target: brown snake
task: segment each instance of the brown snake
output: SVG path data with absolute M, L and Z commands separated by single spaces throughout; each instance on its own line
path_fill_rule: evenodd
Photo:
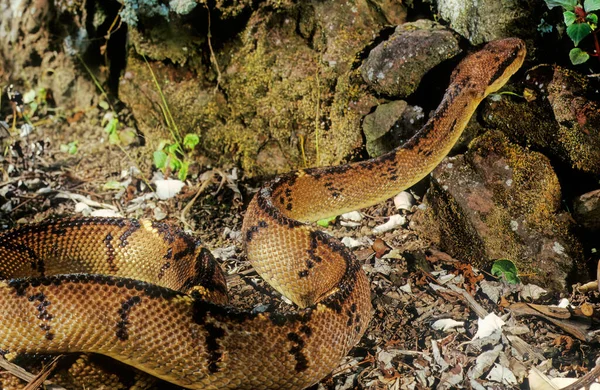
M 443 100 L 427 124 L 407 143 L 376 159 L 334 167 L 299 170 L 277 178 L 264 186 L 249 204 L 242 230 L 248 259 L 267 282 L 301 308 L 296 314 L 248 313 L 228 306 L 224 275 L 210 253 L 189 236 L 165 224 L 137 220 L 86 218 L 41 222 L 1 233 L 0 237 L 0 353 L 9 357 L 22 353 L 88 352 L 106 355 L 169 382 L 191 389 L 300 389 L 315 383 L 333 370 L 364 333 L 372 313 L 368 280 L 356 258 L 340 242 L 305 223 L 379 203 L 422 179 L 444 158 L 460 135 L 480 102 L 490 93 L 499 89 L 522 64 L 526 47 L 520 39 L 507 39 L 489 43 L 481 50 L 466 57 L 455 70 Z

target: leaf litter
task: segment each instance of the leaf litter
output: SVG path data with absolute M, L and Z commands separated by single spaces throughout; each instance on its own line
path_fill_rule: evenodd
M 432 247 L 407 227 L 416 205 L 413 197 L 405 194 L 398 198 L 341 218 L 327 227 L 326 231 L 344 242 L 355 253 L 371 280 L 374 316 L 363 339 L 343 360 L 335 371 L 311 389 L 413 389 L 436 388 L 510 389 L 528 382 L 531 389 L 560 388 L 553 381 L 594 374 L 595 361 L 600 354 L 597 350 L 600 295 L 596 286 L 549 294 L 543 287 L 495 278 Z M 116 147 L 108 150 L 102 158 L 92 157 L 91 149 L 81 136 L 76 155 L 60 152 L 60 145 L 69 143 L 50 127 L 32 131 L 12 141 L 9 155 L 0 159 L 3 175 L 0 185 L 0 224 L 5 228 L 50 217 L 99 214 L 164 220 L 195 232 L 218 259 L 226 273 L 233 304 L 254 311 L 290 311 L 294 308 L 263 282 L 245 259 L 239 242 L 244 207 L 260 184 L 247 180 L 235 169 L 207 169 L 191 176 L 189 180 L 169 184 L 165 195 L 158 194 L 157 187 L 149 188 L 137 166 L 133 166 Z M 554 306 L 566 298 L 568 307 L 561 309 Z M 552 387 L 537 387 L 536 382 L 550 383 Z

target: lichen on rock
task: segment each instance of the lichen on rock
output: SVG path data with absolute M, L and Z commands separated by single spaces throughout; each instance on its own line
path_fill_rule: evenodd
M 157 70 L 160 85 L 174 96 L 166 99 L 173 110 L 183 115 L 181 129 L 199 134 L 201 152 L 222 165 L 239 164 L 248 176 L 269 175 L 304 166 L 339 164 L 362 145 L 360 122 L 376 102 L 359 83 L 353 65 L 357 55 L 374 37 L 387 19 L 381 16 L 383 11 L 367 2 L 360 1 L 355 4 L 314 2 L 297 4 L 260 5 L 247 14 L 248 20 L 235 38 L 219 46 L 213 41 L 217 63 L 206 64 L 206 58 L 200 56 L 198 48 L 206 45 L 206 37 L 198 36 L 193 27 L 181 23 L 175 34 L 160 34 L 161 26 L 155 26 L 149 31 L 132 33 L 135 51 L 131 51 L 126 75 L 136 76 L 128 79 L 124 76 L 121 98 L 132 107 L 142 132 L 159 139 L 169 137 L 166 127 L 155 120 L 161 117 L 157 94 L 152 92 L 152 84 L 147 76 L 138 78 L 143 70 L 137 54 L 145 54 L 150 61 L 163 60 Z M 221 93 L 214 94 L 216 80 Z M 197 78 L 197 86 L 190 83 L 191 78 Z M 186 65 L 182 69 L 170 62 Z M 216 64 L 220 69 L 220 78 L 216 73 Z M 140 90 L 146 90 L 147 94 L 139 96 Z M 197 95 L 197 99 L 181 98 Z M 182 53 L 181 45 L 189 49 Z M 130 89 L 132 83 L 141 84 Z
M 509 98 L 486 102 L 482 116 L 487 125 L 503 131 L 514 141 L 524 145 L 531 145 L 558 159 L 563 161 L 584 172 L 600 174 L 600 104 L 598 100 L 593 100 L 589 97 L 596 95 L 584 76 L 557 66 L 538 66 L 528 71 L 524 85 L 536 99 L 531 101 L 516 101 Z
M 497 39 L 515 36 L 524 38 L 533 36 L 536 32 L 536 24 L 530 22 L 536 19 L 536 14 L 543 5 L 542 2 L 535 1 L 509 0 L 498 1 L 494 0 L 437 0 L 436 4 L 440 17 L 451 25 L 452 29 L 476 45 Z
M 372 50 L 361 68 L 361 73 L 364 80 L 373 90 L 382 95 L 400 98 L 407 97 L 415 91 L 422 77 L 431 69 L 442 62 L 458 54 L 461 50 L 459 46 L 457 37 L 448 29 L 435 22 L 424 20 L 419 20 L 412 23 L 406 23 L 397 27 L 395 33 Z
M 413 226 L 432 240 L 444 250 L 461 260 L 483 267 L 489 266 L 493 260 L 506 258 L 514 262 L 521 273 L 529 275 L 528 279 L 547 287 L 558 289 L 565 289 L 566 277 L 583 263 L 580 244 L 570 232 L 570 216 L 560 209 L 561 193 L 559 182 L 547 158 L 539 153 L 530 151 L 510 142 L 506 136 L 497 131 L 491 131 L 474 140 L 466 154 L 444 160 L 433 172 L 430 190 L 426 197 L 427 208 L 416 215 Z

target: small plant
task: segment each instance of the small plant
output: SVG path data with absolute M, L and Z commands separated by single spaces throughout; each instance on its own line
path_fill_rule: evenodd
M 77 141 L 73 141 L 66 144 L 61 144 L 60 147 L 60 151 L 64 153 L 67 153 L 71 155 L 75 155 L 77 152 L 78 148 L 77 147 L 78 143 Z
M 145 56 L 143 56 L 145 62 L 150 73 L 161 100 L 160 107 L 166 124 L 172 137 L 172 141 L 162 140 L 153 155 L 155 166 L 165 172 L 168 168 L 172 171 L 178 171 L 178 178 L 182 181 L 186 179 L 189 167 L 189 162 L 184 159 L 186 154 L 185 149 L 192 151 L 199 142 L 199 136 L 195 134 L 191 133 L 186 134 L 182 140 L 181 134 L 156 76 Z
M 166 140 L 162 140 L 157 149 L 153 154 L 154 164 L 157 168 L 165 172 L 169 169 L 169 170 L 178 172 L 178 178 L 182 181 L 186 179 L 189 167 L 189 162 L 184 160 L 185 151 L 181 147 L 180 143 L 170 143 Z M 191 151 L 199 142 L 199 137 L 195 134 L 188 134 L 184 137 L 183 144 L 183 148 Z
M 569 52 L 569 58 L 574 65 L 582 64 L 586 62 L 591 56 L 596 57 L 600 60 L 600 44 L 597 35 L 599 31 L 598 26 L 598 15 L 594 12 L 600 10 L 600 0 L 584 0 L 583 5 L 577 0 L 545 0 L 547 6 L 551 9 L 558 6 L 563 9 L 563 14 L 564 22 L 567 27 L 566 33 L 571 39 L 576 47 Z M 578 47 L 579 43 L 590 34 L 594 37 L 594 49 L 591 53 Z
M 491 269 L 491 274 L 504 280 L 509 284 L 516 284 L 521 283 L 519 276 L 518 271 L 515 265 L 512 261 L 505 259 L 501 259 L 494 262 Z

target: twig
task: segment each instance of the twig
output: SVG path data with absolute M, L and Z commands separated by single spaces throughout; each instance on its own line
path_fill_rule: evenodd
M 320 101 L 321 97 L 320 92 L 320 80 L 319 76 L 320 70 L 320 63 L 321 65 L 320 58 L 317 63 L 316 77 L 317 89 L 317 98 L 315 118 L 315 140 L 316 162 L 316 166 L 320 166 L 319 138 L 320 106 Z
M 21 367 L 12 363 L 11 363 L 4 358 L 0 356 L 0 368 L 2 368 L 11 374 L 31 384 L 34 381 L 40 376 L 40 374 L 36 375 L 30 373 Z M 44 383 L 46 389 L 55 390 L 65 390 L 63 387 L 52 384 L 46 381 L 38 383 L 38 386 Z M 51 366 L 57 362 L 58 357 L 56 357 L 49 366 Z M 34 389 L 31 386 L 30 389 Z
M 600 376 L 600 364 L 593 369 L 585 375 L 566 387 L 563 387 L 562 390 L 577 390 L 583 388 L 589 388 L 592 384 L 596 383 L 596 381 Z
M 212 34 L 211 33 L 211 22 L 210 9 L 205 2 L 205 8 L 207 9 L 208 21 L 208 26 L 207 39 L 210 52 L 211 62 L 213 62 L 215 66 L 217 74 L 217 84 L 214 89 L 213 93 L 216 94 L 217 90 L 218 91 L 222 76 L 216 57 L 215 53 L 214 53 L 211 41 Z
M 187 221 L 186 216 L 188 212 L 192 207 L 197 199 L 205 190 L 211 182 L 215 175 L 219 174 L 222 178 L 218 191 L 221 189 L 223 184 L 226 179 L 225 175 L 222 171 L 214 169 L 206 173 L 209 175 L 207 179 L 203 181 L 195 195 L 188 203 L 183 209 L 180 215 L 180 219 L 185 226 L 190 226 Z

